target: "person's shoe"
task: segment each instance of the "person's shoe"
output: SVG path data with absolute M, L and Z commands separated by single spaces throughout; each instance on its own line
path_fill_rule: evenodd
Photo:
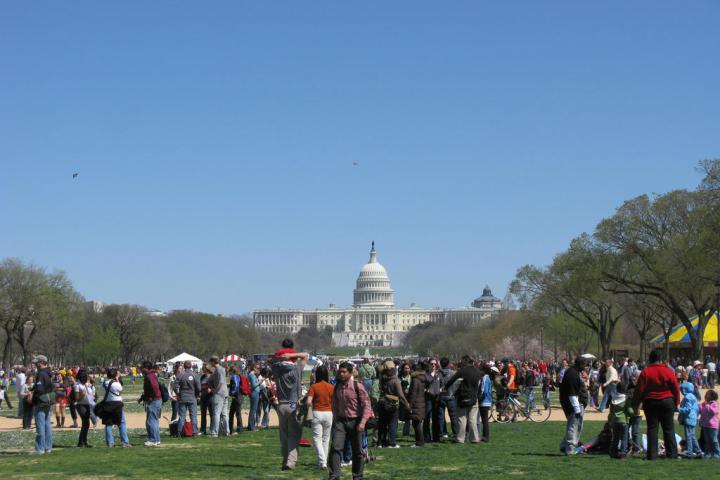
M 42 451 L 34 450 L 30 452 L 30 455 L 42 455 L 46 452 Z
M 48 454 L 52 452 L 52 449 L 48 449 L 47 451 L 46 449 L 44 453 Z
M 386 447 L 386 448 L 397 449 L 401 448 L 400 445 L 396 445 L 398 444 L 394 445 Z
M 129 443 L 123 443 L 122 446 L 124 448 L 130 448 L 133 446 Z
M 147 447 L 156 446 L 156 443 L 148 440 L 149 441 L 144 442 L 144 446 L 149 446 Z
M 342 463 L 341 461 L 341 466 L 343 467 L 352 466 L 352 462 L 351 461 L 345 462 L 347 461 L 343 461 Z

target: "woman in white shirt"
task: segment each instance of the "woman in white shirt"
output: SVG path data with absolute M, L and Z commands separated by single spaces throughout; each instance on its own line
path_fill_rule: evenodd
M 91 447 L 87 443 L 87 438 L 90 420 L 90 408 L 86 386 L 88 374 L 86 370 L 80 370 L 78 373 L 77 380 L 73 386 L 73 396 L 74 394 L 77 412 L 81 419 L 81 427 L 77 446 L 80 448 L 87 448 Z
M 105 401 L 114 408 L 120 410 L 115 414 L 111 418 L 107 417 L 102 420 L 105 425 L 105 429 L 106 443 L 108 447 L 114 447 L 114 440 L 112 426 L 117 425 L 119 429 L 120 437 L 123 447 L 131 447 L 129 440 L 121 395 L 123 390 L 123 386 L 121 382 L 121 376 L 119 370 L 110 367 L 107 374 L 108 379 L 104 383 L 106 394 Z

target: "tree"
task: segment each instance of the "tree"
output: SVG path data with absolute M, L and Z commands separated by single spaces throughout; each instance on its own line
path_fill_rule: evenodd
M 572 241 L 568 250 L 557 256 L 549 267 L 543 268 L 527 265 L 519 269 L 510 288 L 525 306 L 542 312 L 552 308 L 556 308 L 596 334 L 600 344 L 602 358 L 609 356 L 610 346 L 616 326 L 625 313 L 616 297 L 602 288 L 602 272 L 605 264 L 610 263 L 612 259 L 596 248 L 590 236 L 584 234 Z
M 612 217 L 602 221 L 597 227 L 595 235 L 604 250 L 618 256 L 621 261 L 606 265 L 603 269 L 606 290 L 615 293 L 654 297 L 665 305 L 668 310 L 687 328 L 696 358 L 701 358 L 702 354 L 704 332 L 712 313 L 714 293 L 713 283 L 720 273 L 720 265 L 707 254 L 718 250 L 717 230 L 711 232 L 708 227 L 720 224 L 718 207 L 707 201 L 703 193 L 679 190 L 653 198 L 644 195 L 625 202 Z M 691 324 L 694 316 L 698 318 L 697 330 Z
M 147 334 L 149 323 L 145 308 L 135 305 L 121 304 L 123 305 L 109 305 L 104 308 L 102 316 L 107 325 L 117 334 L 120 344 L 120 363 L 123 365 L 129 365 L 135 361 L 139 360 L 138 355 L 142 346 L 148 338 Z

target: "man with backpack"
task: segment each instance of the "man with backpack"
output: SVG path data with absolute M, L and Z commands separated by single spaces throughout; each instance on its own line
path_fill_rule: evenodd
M 163 399 L 160 385 L 154 365 L 149 361 L 144 361 L 141 367 L 141 370 L 144 376 L 143 393 L 139 400 L 144 402 L 146 411 L 146 421 L 147 441 L 143 444 L 146 446 L 160 446 L 160 440 L 159 421 L 161 416 Z
M 243 397 L 244 394 L 242 390 L 243 382 L 240 367 L 236 365 L 230 368 L 231 372 L 229 392 L 230 399 L 229 426 L 229 432 L 231 436 L 235 432 L 238 434 L 242 433 L 243 427 L 242 417 L 241 413 Z M 237 421 L 237 429 L 234 431 L 234 425 L 236 419 Z
M 177 436 L 182 436 L 184 433 L 184 428 L 186 416 L 186 411 L 189 411 L 192 428 L 192 436 L 197 435 L 198 431 L 196 406 L 200 395 L 200 381 L 198 376 L 192 369 L 192 361 L 184 361 L 184 368 L 176 379 L 174 386 L 178 404 L 178 429 Z
M 465 354 L 461 361 L 461 367 L 446 384 L 445 390 L 449 390 L 455 382 L 461 382 L 457 390 L 458 420 L 458 429 L 455 441 L 458 443 L 465 443 L 466 430 L 469 425 L 470 431 L 469 439 L 471 443 L 479 443 L 480 441 L 477 425 L 478 405 L 478 388 L 481 377 L 480 371 L 474 365 L 472 358 Z

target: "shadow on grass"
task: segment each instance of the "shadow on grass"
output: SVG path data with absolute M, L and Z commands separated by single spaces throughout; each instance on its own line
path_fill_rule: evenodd
M 578 455 L 568 456 L 563 453 L 535 452 L 528 452 L 526 453 L 511 453 L 512 456 L 520 456 L 543 457 L 578 458 L 596 458 L 607 457 L 607 455 Z

